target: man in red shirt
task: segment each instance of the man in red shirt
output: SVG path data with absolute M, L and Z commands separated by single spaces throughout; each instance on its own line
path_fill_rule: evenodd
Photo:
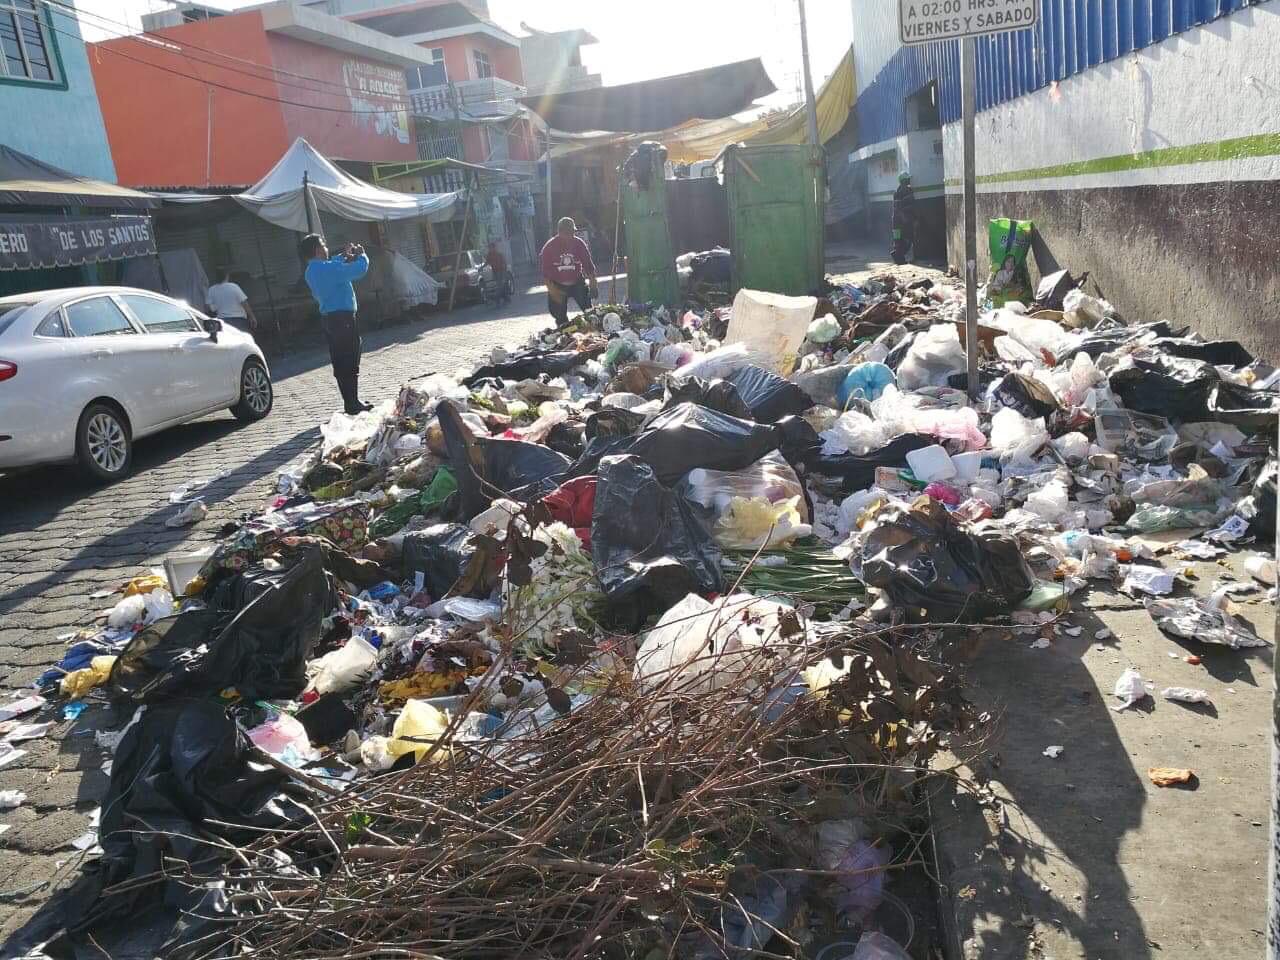
M 542 248 L 540 256 L 542 274 L 548 289 L 548 309 L 559 327 L 568 322 L 568 301 L 571 296 L 581 310 L 588 310 L 592 304 L 591 298 L 598 292 L 595 266 L 587 245 L 575 235 L 576 225 L 572 218 L 565 217 L 559 220 L 556 234 Z

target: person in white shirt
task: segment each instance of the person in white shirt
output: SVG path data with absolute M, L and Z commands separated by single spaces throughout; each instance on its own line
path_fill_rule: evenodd
M 231 270 L 225 269 L 219 272 L 220 282 L 210 287 L 206 295 L 206 300 L 210 313 L 215 317 L 245 332 L 251 333 L 257 329 L 258 322 L 246 295 L 239 285 L 231 281 Z

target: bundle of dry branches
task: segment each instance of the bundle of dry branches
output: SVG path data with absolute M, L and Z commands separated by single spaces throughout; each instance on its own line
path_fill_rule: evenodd
M 560 957 L 727 956 L 743 944 L 797 956 L 797 938 L 759 907 L 761 883 L 782 884 L 790 901 L 821 899 L 835 872 L 819 869 L 813 850 L 816 822 L 839 817 L 861 817 L 894 852 L 890 870 L 919 862 L 919 783 L 931 756 L 948 737 L 973 733 L 976 723 L 953 671 L 907 644 L 897 630 L 857 633 L 852 629 L 819 641 L 807 635 L 765 647 L 736 664 L 734 682 L 715 688 L 673 673 L 665 682 L 637 685 L 625 671 L 591 678 L 596 694 L 558 705 L 561 715 L 469 741 L 459 734 L 462 713 L 415 767 L 360 782 L 316 805 L 312 822 L 236 852 L 235 863 L 224 879 L 234 914 L 183 953 L 193 957 Z M 820 694 L 798 695 L 800 676 L 817 668 L 830 682 Z

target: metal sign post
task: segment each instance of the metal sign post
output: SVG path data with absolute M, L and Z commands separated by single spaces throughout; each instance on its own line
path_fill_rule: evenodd
M 962 135 L 964 251 L 964 273 L 966 288 L 966 338 L 968 394 L 974 402 L 980 394 L 978 372 L 977 233 L 975 151 L 976 37 L 1033 27 L 1038 19 L 1040 0 L 899 0 L 900 41 L 905 46 L 959 38 L 961 50 Z

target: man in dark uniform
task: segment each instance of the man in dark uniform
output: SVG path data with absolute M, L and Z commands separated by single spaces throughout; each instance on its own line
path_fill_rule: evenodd
M 914 194 L 909 171 L 899 175 L 899 185 L 893 196 L 892 219 L 893 239 L 891 253 L 894 263 L 903 264 L 909 261 L 914 243 L 916 223 L 916 215 L 914 209 Z

